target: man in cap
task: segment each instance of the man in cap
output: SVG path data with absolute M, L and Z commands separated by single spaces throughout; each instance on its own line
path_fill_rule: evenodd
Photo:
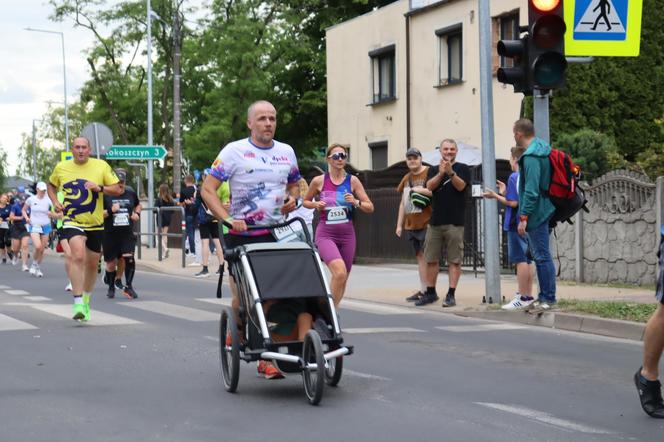
M 396 231 L 396 236 L 401 237 L 404 230 L 406 238 L 411 245 L 417 259 L 420 283 L 418 291 L 405 299 L 410 302 L 419 301 L 426 291 L 427 284 L 426 274 L 427 266 L 424 257 L 424 244 L 427 227 L 432 211 L 430 200 L 432 192 L 425 187 L 428 173 L 429 166 L 423 165 L 421 152 L 415 148 L 410 148 L 406 153 L 406 161 L 409 171 L 402 179 L 397 188 L 397 192 L 402 195 L 399 207 Z
M 133 229 L 134 223 L 140 220 L 141 207 L 136 191 L 126 186 L 126 170 L 118 168 L 115 172 L 119 180 L 120 194 L 116 196 L 104 196 L 104 229 L 103 252 L 106 265 L 106 273 L 104 279 L 108 286 L 107 297 L 114 298 L 115 294 L 116 266 L 119 258 L 124 259 L 125 286 L 122 294 L 131 300 L 138 297 L 133 287 L 133 280 L 135 272 L 135 264 L 134 255 L 136 240 Z

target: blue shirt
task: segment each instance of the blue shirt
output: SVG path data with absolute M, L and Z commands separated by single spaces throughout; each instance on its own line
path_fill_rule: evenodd
M 9 220 L 9 216 L 11 209 L 12 208 L 8 205 L 3 208 L 0 208 L 0 221 L 7 221 Z
M 514 208 L 507 205 L 504 219 L 503 230 L 506 231 L 516 231 L 517 229 L 519 215 L 518 206 Z M 518 189 L 519 171 L 511 173 L 506 188 L 506 201 L 514 201 L 518 202 L 519 196 Z
M 22 218 L 23 216 L 22 210 L 23 204 L 24 203 L 20 202 L 17 198 L 17 200 L 11 207 L 11 213 L 15 215 L 14 216 Z

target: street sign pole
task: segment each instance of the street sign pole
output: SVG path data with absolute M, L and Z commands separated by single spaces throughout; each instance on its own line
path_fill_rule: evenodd
M 152 13 L 150 0 L 147 0 L 147 96 L 147 130 L 148 128 L 147 141 L 148 145 L 153 145 L 153 128 L 152 89 L 152 65 L 151 54 L 152 50 L 151 33 L 151 27 Z M 150 208 L 154 207 L 154 164 L 152 160 L 148 160 L 148 204 Z M 155 234 L 154 217 L 150 216 L 148 224 L 149 240 L 149 246 L 154 247 L 154 238 L 153 234 Z
M 494 131 L 493 97 L 492 90 L 492 56 L 491 21 L 489 0 L 480 0 L 478 9 L 480 50 L 480 87 L 481 109 L 482 157 L 482 173 L 484 185 L 490 188 L 495 188 L 496 179 L 495 160 Z M 483 199 L 484 209 L 483 213 L 485 236 L 485 292 L 489 303 L 501 303 L 499 255 L 499 226 L 497 202 L 495 199 Z
M 536 89 L 535 88 L 533 96 L 533 110 L 535 135 L 550 144 L 550 131 L 549 108 L 549 91 Z

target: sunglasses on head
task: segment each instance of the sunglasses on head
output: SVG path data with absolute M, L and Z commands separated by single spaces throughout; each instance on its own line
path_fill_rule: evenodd
M 333 159 L 334 160 L 344 160 L 348 157 L 347 156 L 346 154 L 342 152 L 338 152 L 329 156 L 329 158 Z

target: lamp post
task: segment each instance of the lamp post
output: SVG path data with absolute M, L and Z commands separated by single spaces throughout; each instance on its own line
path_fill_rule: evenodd
M 39 32 L 52 34 L 56 34 L 60 35 L 61 39 L 63 66 L 64 99 L 64 112 L 65 134 L 65 147 L 66 151 L 69 151 L 70 142 L 69 131 L 68 113 L 67 94 L 67 84 L 66 69 L 65 54 L 64 33 L 59 31 L 45 30 L 41 29 L 37 29 L 28 27 L 24 30 L 35 32 Z
M 153 17 L 153 13 L 150 0 L 146 0 L 147 4 L 147 132 L 147 145 L 153 146 L 153 114 L 152 91 L 152 62 L 151 58 L 152 52 L 151 29 L 151 22 Z M 148 203 L 149 207 L 154 207 L 154 165 L 153 160 L 148 160 Z M 154 217 L 150 216 L 148 224 L 148 230 L 151 235 L 155 232 Z M 149 245 L 153 246 L 153 237 L 149 235 Z
M 40 119 L 33 119 L 32 122 L 32 152 L 33 174 L 33 182 L 36 183 L 37 181 L 37 176 L 36 155 L 36 128 L 35 123 L 38 121 L 43 121 Z

